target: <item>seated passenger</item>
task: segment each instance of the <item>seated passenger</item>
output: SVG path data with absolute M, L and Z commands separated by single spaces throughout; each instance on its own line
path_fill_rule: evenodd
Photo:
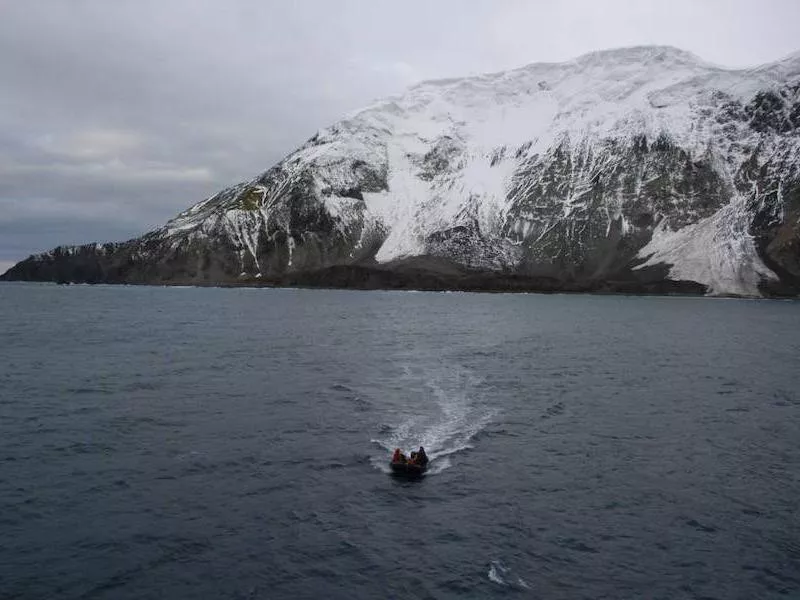
M 410 455 L 409 463 L 412 464 L 418 464 L 418 457 L 417 452 L 412 451 Z
M 420 446 L 419 451 L 415 453 L 417 458 L 418 463 L 422 466 L 425 466 L 429 461 L 429 460 L 425 452 L 424 447 Z
M 392 462 L 395 463 L 404 463 L 406 462 L 406 458 L 405 456 L 399 448 L 396 448 L 392 457 Z

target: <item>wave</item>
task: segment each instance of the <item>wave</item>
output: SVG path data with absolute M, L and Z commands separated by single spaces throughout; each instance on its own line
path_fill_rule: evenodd
M 508 567 L 499 560 L 495 560 L 490 563 L 488 574 L 489 580 L 501 586 L 519 589 L 529 590 L 530 586 L 522 577 L 518 576 Z
M 484 399 L 484 382 L 465 367 L 440 360 L 420 366 L 403 365 L 401 381 L 409 392 L 410 404 L 402 406 L 393 417 L 394 424 L 383 424 L 377 437 L 370 441 L 385 452 L 371 458 L 373 465 L 385 472 L 389 472 L 387 457 L 396 447 L 408 452 L 424 445 L 431 462 L 428 474 L 437 474 L 452 466 L 450 456 L 471 448 L 475 438 L 492 420 L 498 412 Z

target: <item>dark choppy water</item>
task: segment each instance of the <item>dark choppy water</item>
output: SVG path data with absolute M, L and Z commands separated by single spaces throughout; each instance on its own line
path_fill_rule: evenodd
M 0 598 L 567 598 L 800 598 L 800 303 L 667 298 L 115 287 L 2 284 L 0 293 Z M 431 474 L 416 483 L 394 479 L 384 471 L 389 448 L 423 442 L 434 458 Z

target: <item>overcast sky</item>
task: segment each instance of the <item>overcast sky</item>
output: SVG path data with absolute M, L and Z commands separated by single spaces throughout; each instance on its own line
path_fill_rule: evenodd
M 163 223 L 171 216 L 220 189 L 268 168 L 319 129 L 377 98 L 399 92 L 419 80 L 509 69 L 533 62 L 566 60 L 592 50 L 643 44 L 671 44 L 722 66 L 743 67 L 773 61 L 799 49 L 800 0 L 602 0 L 571 1 L 433 0 L 0 0 L 0 271 L 31 254 L 60 244 L 129 239 Z

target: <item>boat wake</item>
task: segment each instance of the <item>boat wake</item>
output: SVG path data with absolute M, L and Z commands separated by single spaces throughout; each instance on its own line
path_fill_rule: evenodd
M 379 435 L 370 441 L 383 452 L 370 458 L 372 465 L 388 473 L 388 455 L 396 448 L 400 448 L 407 453 L 423 445 L 432 463 L 427 471 L 430 475 L 440 473 L 451 466 L 450 456 L 472 447 L 475 436 L 489 424 L 497 412 L 486 403 L 483 381 L 465 368 L 442 361 L 424 366 L 404 366 L 401 381 L 408 393 L 403 404 L 394 408 L 389 420 L 396 425 L 383 424 Z

